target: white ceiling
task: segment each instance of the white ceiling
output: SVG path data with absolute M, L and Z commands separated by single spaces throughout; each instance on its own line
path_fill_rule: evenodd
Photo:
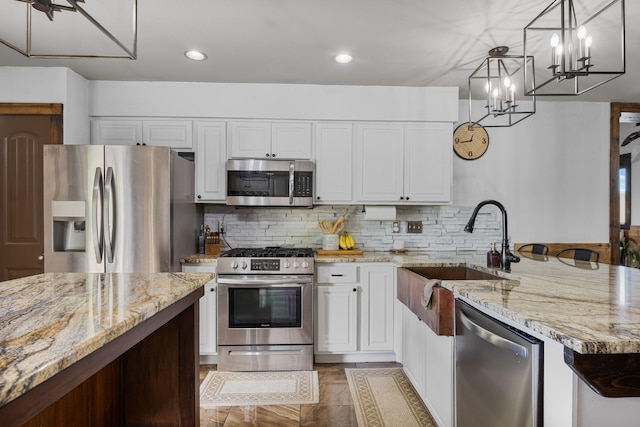
M 74 59 L 70 60 L 28 59 L 0 43 L 0 66 L 67 66 L 89 80 L 180 81 L 203 82 L 417 86 L 460 86 L 460 97 L 466 96 L 467 78 L 480 63 L 490 48 L 501 45 L 509 46 L 512 53 L 522 53 L 523 28 L 552 1 L 550 0 L 138 0 L 138 60 Z M 563 98 L 574 101 L 640 101 L 640 27 L 634 24 L 640 17 L 640 0 L 626 0 L 627 74 L 582 96 Z M 187 60 L 182 53 L 189 49 L 200 49 L 210 58 L 200 63 Z M 332 59 L 335 54 L 344 51 L 352 52 L 355 61 L 347 65 L 336 64 Z M 61 15 L 69 12 L 56 13 L 55 24 Z

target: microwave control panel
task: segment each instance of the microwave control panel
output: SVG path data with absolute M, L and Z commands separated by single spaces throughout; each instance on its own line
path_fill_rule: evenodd
M 312 197 L 312 173 L 308 172 L 296 172 L 294 178 L 294 197 Z

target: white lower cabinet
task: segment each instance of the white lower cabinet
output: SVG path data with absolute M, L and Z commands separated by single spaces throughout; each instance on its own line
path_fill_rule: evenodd
M 358 312 L 358 287 L 356 283 L 350 284 L 320 285 L 316 287 L 316 305 L 317 309 L 316 336 L 315 340 L 316 352 L 352 352 L 357 350 L 358 346 L 357 338 Z
M 411 311 L 406 306 L 402 305 L 402 352 L 404 372 L 408 377 L 440 427 L 452 427 L 454 423 L 454 345 L 453 337 L 437 335 Z
M 200 343 L 200 356 L 217 356 L 217 278 L 215 278 L 204 285 L 204 296 L 200 299 L 199 316 L 199 323 L 200 333 L 199 337 Z M 191 265 L 182 265 L 182 272 L 210 272 L 215 273 L 216 269 L 216 264 L 208 263 L 209 264 Z M 205 360 L 208 363 L 217 363 L 217 358 Z
M 395 361 L 393 313 L 395 288 L 395 271 L 393 266 L 387 264 L 365 263 L 338 263 L 334 264 L 323 264 L 317 267 L 316 281 L 315 353 L 317 362 Z

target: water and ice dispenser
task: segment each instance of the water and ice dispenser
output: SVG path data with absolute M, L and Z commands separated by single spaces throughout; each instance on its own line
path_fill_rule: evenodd
M 86 227 L 86 213 L 84 201 L 53 201 L 52 204 L 53 238 L 53 252 L 85 252 L 86 246 L 86 239 L 85 235 Z

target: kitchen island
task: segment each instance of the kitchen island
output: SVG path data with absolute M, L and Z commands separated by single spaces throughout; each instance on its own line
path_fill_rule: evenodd
M 466 267 L 500 276 L 504 280 L 442 280 L 441 286 L 492 317 L 526 332 L 544 341 L 544 425 L 557 426 L 637 425 L 635 418 L 640 408 L 640 291 L 640 270 L 622 267 L 557 259 L 553 257 L 523 257 L 520 263 L 512 263 L 510 273 L 487 268 L 485 254 L 467 253 L 414 253 L 394 254 L 379 252 L 366 253 L 362 255 L 316 256 L 316 265 L 320 266 L 324 263 L 390 263 L 398 267 Z M 407 365 L 405 359 L 413 354 L 400 354 L 401 361 Z M 447 345 L 453 345 L 453 340 L 445 341 Z
M 0 417 L 2 426 L 27 425 L 199 425 L 198 362 L 198 302 L 203 293 L 203 285 L 214 277 L 212 273 L 94 274 L 75 273 L 63 274 L 49 273 L 0 283 L 0 305 L 3 309 L 0 315 Z

